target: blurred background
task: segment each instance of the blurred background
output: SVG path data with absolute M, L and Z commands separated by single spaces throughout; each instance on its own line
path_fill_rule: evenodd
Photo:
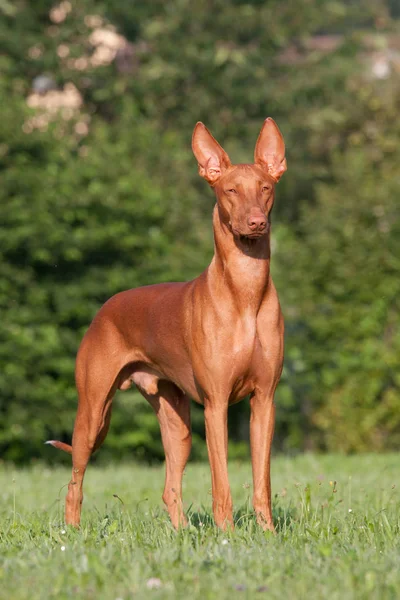
M 3 459 L 21 463 L 37 459 L 61 461 L 64 455 L 42 444 L 48 438 L 70 441 L 77 402 L 74 384 L 74 360 L 81 338 L 100 305 L 118 291 L 148 283 L 192 279 L 208 265 L 213 247 L 211 220 L 214 195 L 197 174 L 197 165 L 189 147 L 195 122 L 202 119 L 236 162 L 252 162 L 254 143 L 266 116 L 275 118 L 287 142 L 288 170 L 277 189 L 272 228 L 273 273 L 286 319 L 286 355 L 283 376 L 277 392 L 275 451 L 381 451 L 400 448 L 400 204 L 400 3 L 396 0 L 208 0 L 96 1 L 0 0 L 0 310 L 0 453 Z M 163 455 L 156 417 L 138 392 L 117 393 L 110 432 L 98 459 L 162 460 Z M 248 405 L 246 401 L 230 409 L 231 456 L 246 458 L 248 451 Z M 205 456 L 202 407 L 193 406 L 194 460 Z

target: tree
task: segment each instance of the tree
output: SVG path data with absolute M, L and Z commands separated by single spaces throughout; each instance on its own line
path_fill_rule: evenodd
M 394 251 L 396 242 L 393 222 L 397 156 L 397 120 L 399 91 L 394 78 L 374 80 L 370 62 L 378 47 L 390 63 L 393 55 L 384 51 L 397 9 L 386 2 L 330 2 L 312 1 L 299 8 L 291 2 L 192 2 L 188 0 L 142 3 L 83 0 L 79 2 L 0 2 L 1 67 L 0 94 L 3 115 L 0 124 L 0 308 L 0 449 L 4 457 L 19 461 L 50 455 L 41 443 L 50 436 L 70 438 L 76 403 L 73 375 L 74 357 L 82 335 L 100 305 L 116 291 L 152 282 L 189 279 L 202 271 L 212 255 L 211 214 L 214 197 L 199 179 L 190 147 L 191 130 L 202 119 L 227 149 L 235 162 L 249 162 L 262 119 L 271 114 L 279 123 L 287 143 L 289 172 L 279 185 L 274 218 L 273 241 L 276 247 L 273 265 L 287 320 L 287 358 L 283 383 L 278 389 L 277 447 L 365 448 L 368 443 L 344 434 L 349 412 L 369 431 L 374 447 L 382 448 L 396 441 L 398 385 L 393 366 L 397 340 L 391 325 L 397 315 Z M 146 405 L 128 394 L 117 403 L 107 446 L 114 456 L 129 450 L 146 457 L 162 457 L 156 422 Z M 339 218 L 347 219 L 356 233 L 358 220 L 380 228 L 388 215 L 390 230 L 351 240 L 336 230 Z M 367 389 L 373 423 L 363 420 L 353 393 L 361 381 Z M 246 402 L 234 407 L 230 424 L 238 440 L 245 437 Z M 359 329 L 353 324 L 365 308 L 363 302 L 371 303 L 370 325 Z M 374 182 L 378 180 L 383 215 L 367 213 L 376 193 Z M 368 278 L 361 267 L 366 246 L 373 257 Z M 198 437 L 204 435 L 201 414 L 194 409 L 194 430 Z M 371 289 L 387 289 L 391 292 L 378 302 Z M 346 189 L 350 203 L 337 202 Z M 390 261 L 382 250 L 393 245 Z M 330 319 L 320 318 L 319 309 L 329 313 Z M 342 417 L 335 417 L 339 397 Z

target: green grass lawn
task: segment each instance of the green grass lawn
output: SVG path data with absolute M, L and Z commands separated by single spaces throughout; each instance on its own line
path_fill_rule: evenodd
M 225 534 L 214 527 L 211 516 L 210 478 L 208 464 L 190 464 L 184 478 L 184 498 L 191 524 L 186 530 L 176 533 L 171 527 L 162 506 L 163 468 L 132 465 L 91 466 L 86 475 L 82 527 L 78 532 L 63 526 L 63 503 L 70 469 L 39 466 L 22 470 L 1 466 L 0 598 L 38 600 L 70 598 L 82 599 L 177 598 L 280 598 L 295 599 L 400 598 L 399 461 L 397 455 L 374 455 L 354 457 L 305 455 L 295 458 L 276 457 L 273 461 L 274 514 L 278 532 L 276 537 L 257 529 L 251 510 L 251 470 L 249 464 L 231 463 L 230 476 L 236 514 L 236 530 Z

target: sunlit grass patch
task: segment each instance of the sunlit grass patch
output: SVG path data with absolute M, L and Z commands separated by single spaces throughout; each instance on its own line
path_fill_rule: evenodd
M 273 460 L 273 508 L 277 534 L 264 533 L 256 525 L 251 505 L 251 469 L 249 464 L 231 463 L 230 474 L 235 510 L 235 532 L 221 532 L 214 527 L 211 512 L 210 477 L 208 465 L 190 464 L 184 478 L 184 498 L 189 521 L 188 529 L 174 532 L 162 505 L 163 468 L 123 464 L 89 468 L 85 482 L 82 526 L 79 531 L 64 526 L 63 503 L 70 472 L 66 469 L 37 466 L 19 471 L 6 466 L 1 469 L 0 597 L 9 599 L 78 598 L 198 598 L 264 597 L 273 598 L 395 598 L 400 596 L 400 572 L 398 460 L 395 455 L 348 457 L 307 455 L 291 459 L 280 457 Z

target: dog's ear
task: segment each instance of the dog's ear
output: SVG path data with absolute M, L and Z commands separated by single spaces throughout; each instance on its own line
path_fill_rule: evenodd
M 256 143 L 255 150 L 255 163 L 260 165 L 265 169 L 276 183 L 286 170 L 287 166 L 285 156 L 285 144 L 281 133 L 278 127 L 272 118 L 267 118 L 264 123 Z
M 202 122 L 198 122 L 194 129 L 192 139 L 192 150 L 198 162 L 199 169 L 199 173 L 212 187 L 217 182 L 223 173 L 231 164 L 230 160 L 227 154 L 211 134 Z

